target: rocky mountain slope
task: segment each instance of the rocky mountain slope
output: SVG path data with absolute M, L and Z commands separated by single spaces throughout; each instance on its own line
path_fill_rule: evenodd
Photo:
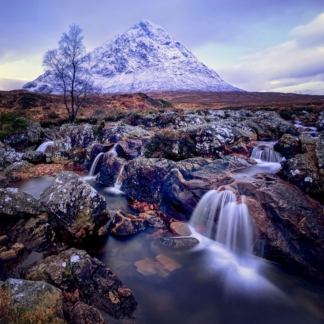
M 220 78 L 216 72 L 202 63 L 188 50 L 181 43 L 176 41 L 161 27 L 147 20 L 143 20 L 124 33 L 105 43 L 85 56 L 85 65 L 91 72 L 96 85 L 100 87 L 103 93 L 123 93 L 165 91 L 211 91 L 215 92 L 234 91 L 244 91 L 230 85 Z M 33 92 L 46 93 L 53 93 L 51 72 L 47 71 L 35 80 L 24 85 L 22 88 Z

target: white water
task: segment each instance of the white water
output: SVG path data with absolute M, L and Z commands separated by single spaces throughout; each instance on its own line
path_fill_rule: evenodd
M 118 154 L 116 150 L 117 142 L 108 152 L 108 156 L 110 157 L 114 157 L 118 156 Z
M 89 172 L 90 177 L 91 176 L 93 176 L 96 174 L 94 174 L 99 160 L 100 158 L 104 153 L 99 153 L 96 157 L 92 164 L 91 168 Z
M 235 195 L 232 191 L 228 190 L 221 191 L 217 190 L 211 190 L 205 194 L 199 202 L 193 213 L 190 224 L 196 231 L 209 238 L 225 245 L 228 250 L 234 252 L 241 252 L 247 254 L 252 254 L 255 231 L 253 223 L 243 197 L 241 203 L 238 203 Z
M 48 141 L 43 143 L 35 150 L 38 151 L 42 152 L 44 153 L 48 147 L 53 145 L 54 142 L 52 141 Z
M 254 159 L 258 162 L 266 162 L 279 163 L 282 159 L 282 158 L 281 154 L 273 150 L 273 145 L 272 145 L 268 143 L 260 143 L 257 147 L 253 148 L 252 152 L 250 157 Z
M 300 132 L 305 134 L 315 139 L 317 139 L 319 135 L 319 133 L 317 129 L 317 127 L 313 127 L 309 126 L 310 127 L 304 126 L 303 126 L 301 121 L 296 121 L 294 125 Z

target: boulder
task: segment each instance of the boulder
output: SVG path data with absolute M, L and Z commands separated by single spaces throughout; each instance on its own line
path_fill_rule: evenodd
M 293 157 L 297 154 L 301 153 L 298 140 L 293 136 L 289 134 L 284 134 L 274 146 L 274 149 L 280 153 L 281 155 L 287 159 L 289 159 Z
M 129 140 L 123 141 L 119 141 L 116 146 L 116 151 L 119 157 L 121 157 L 127 160 L 131 160 L 136 158 L 140 156 L 141 154 L 141 148 L 143 144 L 141 139 L 131 139 Z
M 138 126 L 123 125 L 123 126 L 115 124 L 116 125 L 112 124 L 110 126 L 103 129 L 103 137 L 102 141 L 105 142 L 116 143 L 123 140 L 128 139 L 140 139 L 145 142 L 146 141 L 152 136 L 153 136 L 153 133 L 142 128 Z
M 63 171 L 59 173 L 52 183 L 40 196 L 40 201 L 45 207 L 47 211 L 55 220 L 62 233 L 68 235 L 69 238 L 75 241 L 80 241 L 85 238 L 96 234 L 100 227 L 106 224 L 109 218 L 109 214 L 106 208 L 106 203 L 105 198 L 101 196 L 82 178 L 72 172 Z
M 25 155 L 22 156 L 22 160 L 24 160 L 33 164 L 38 164 L 44 162 L 44 153 L 40 151 L 29 151 L 23 154 Z
M 0 254 L 0 263 L 5 263 L 16 260 L 19 256 L 21 256 L 24 251 L 24 245 L 20 243 L 15 243 L 9 248 L 2 248 Z
M 39 281 L 33 281 L 18 279 L 9 279 L 5 282 L 4 286 L 7 290 L 9 295 L 11 298 L 10 303 L 12 307 L 23 309 L 30 311 L 40 311 L 44 314 L 47 314 L 59 318 L 64 319 L 63 310 L 63 298 L 62 294 L 60 290 L 49 284 L 45 282 Z
M 33 122 L 29 121 L 28 123 L 26 132 L 9 136 L 4 139 L 4 143 L 9 145 L 14 148 L 21 150 L 25 149 L 28 146 L 39 143 L 42 132 L 42 129 L 39 123 L 40 122 Z
M 105 324 L 105 320 L 104 319 L 101 315 L 97 308 L 88 305 L 82 302 L 77 302 L 72 308 L 70 314 L 70 319 L 71 323 L 76 324 Z
M 189 236 L 191 235 L 191 231 L 187 223 L 181 222 L 175 222 L 177 221 L 170 223 L 170 230 L 173 234 L 181 236 Z
M 2 219 L 15 219 L 15 220 L 23 218 L 28 218 L 40 215 L 45 210 L 40 204 L 38 200 L 32 196 L 28 194 L 23 192 L 16 188 L 6 188 L 4 189 L 0 189 L 0 223 Z
M 116 182 L 122 167 L 123 167 L 126 162 L 123 158 L 117 157 L 108 157 L 106 156 L 110 153 L 106 153 L 104 157 L 104 161 L 96 177 L 96 182 L 104 185 L 107 186 L 113 187 Z
M 76 303 L 80 301 L 112 316 L 116 318 L 123 319 L 133 318 L 133 314 L 137 306 L 137 302 L 129 289 L 125 287 L 117 276 L 101 262 L 94 258 L 91 258 L 85 251 L 72 248 L 62 252 L 58 255 L 50 256 L 38 262 L 25 271 L 24 275 L 26 279 L 37 281 L 41 280 L 51 284 L 62 290 L 65 297 L 65 303 Z M 75 313 L 72 309 L 69 317 L 73 317 Z
M 138 232 L 146 229 L 148 225 L 146 220 L 144 218 L 126 213 L 122 211 L 117 211 L 109 223 L 109 225 L 108 229 L 110 233 L 115 235 L 118 236 L 125 236 L 132 235 Z
M 159 238 L 157 239 L 157 243 L 165 247 L 172 249 L 178 250 L 182 250 L 189 249 L 195 246 L 200 243 L 199 242 L 198 239 L 189 237 L 183 237 L 179 238 Z
M 231 184 L 227 187 L 233 189 L 241 194 L 246 196 L 246 203 L 258 229 L 261 238 L 264 242 L 265 247 L 264 256 L 268 259 L 279 263 L 304 275 L 310 275 L 324 280 L 324 272 L 323 268 L 324 260 L 324 216 L 321 204 L 310 198 L 294 186 L 282 180 L 278 176 L 271 174 L 259 174 L 251 178 L 244 181 L 239 181 Z

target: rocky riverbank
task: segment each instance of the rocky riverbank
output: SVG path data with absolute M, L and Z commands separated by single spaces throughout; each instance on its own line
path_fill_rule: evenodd
M 24 291 L 32 290 L 41 294 L 48 290 L 55 300 L 54 312 L 58 318 L 65 318 L 73 323 L 129 323 L 136 322 L 137 302 L 132 293 L 108 267 L 84 251 L 89 245 L 100 244 L 108 235 L 127 237 L 150 228 L 154 230 L 153 237 L 159 240 L 159 244 L 182 251 L 200 244 L 195 238 L 181 238 L 191 234 L 187 224 L 195 207 L 205 193 L 213 189 L 230 189 L 236 196 L 245 195 L 249 211 L 257 227 L 264 250 L 263 257 L 280 264 L 302 276 L 324 280 L 324 215 L 322 206 L 324 194 L 324 132 L 315 139 L 301 133 L 292 122 L 286 121 L 273 111 L 221 110 L 187 111 L 182 113 L 170 109 L 163 113 L 155 112 L 130 120 L 122 120 L 117 123 L 81 124 L 70 124 L 43 130 L 38 123 L 32 123 L 24 134 L 6 138 L 0 146 L 0 266 L 8 279 L 4 285 L 14 301 L 13 285 L 17 284 Z M 241 178 L 236 173 L 253 168 L 257 162 L 250 157 L 252 150 L 258 146 L 258 141 L 278 141 L 274 148 L 285 159 L 281 162 L 282 168 L 278 174 L 260 173 Z M 122 191 L 131 202 L 134 212 L 117 211 L 111 214 L 104 198 L 79 175 L 90 171 L 92 165 L 97 184 Z M 39 199 L 14 188 L 16 181 L 25 180 L 51 174 L 54 180 L 41 194 Z M 150 271 L 166 274 L 178 268 L 163 255 L 156 258 L 159 262 L 139 262 L 135 264 L 141 274 Z M 42 260 L 26 265 L 22 262 L 33 252 L 44 253 Z M 49 144 L 43 151 L 35 149 L 45 141 Z M 178 240 L 163 237 L 167 234 L 179 236 Z M 39 285 L 41 281 L 48 283 L 41 292 Z M 170 267 L 167 272 L 161 265 L 167 262 Z M 322 118 L 315 124 L 320 126 Z

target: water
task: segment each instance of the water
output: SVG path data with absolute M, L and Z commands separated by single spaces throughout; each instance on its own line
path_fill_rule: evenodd
M 45 153 L 46 149 L 50 146 L 52 146 L 54 142 L 52 141 L 48 141 L 43 143 L 36 149 L 36 151 L 40 151 L 44 153 Z
M 315 139 L 317 139 L 319 135 L 319 132 L 317 131 L 317 127 L 305 126 L 303 126 L 301 121 L 295 121 L 295 123 L 294 125 L 300 132 L 305 134 Z
M 99 153 L 96 157 L 93 162 L 90 170 L 89 173 L 90 176 L 95 176 L 95 174 L 96 168 L 100 158 L 105 154 L 103 153 Z
M 88 246 L 87 250 L 92 256 L 97 257 L 116 273 L 126 287 L 130 288 L 139 304 L 138 322 L 142 324 L 168 324 L 172 323 L 197 324 L 240 324 L 244 323 L 255 324 L 293 323 L 298 324 L 319 324 L 324 322 L 324 292 L 317 287 L 306 284 L 302 280 L 284 272 L 270 263 L 249 253 L 243 258 L 248 261 L 248 265 L 241 261 L 234 248 L 228 248 L 224 242 L 220 243 L 194 231 L 194 235 L 200 242 L 195 248 L 180 252 L 160 246 L 150 235 L 154 230 L 150 229 L 128 238 L 109 237 L 102 247 Z M 92 177 L 87 180 L 97 191 L 105 197 L 109 212 L 119 209 L 134 213 L 125 195 L 112 193 L 109 189 L 97 184 Z M 217 211 L 227 215 L 226 207 L 237 210 L 245 215 L 244 202 L 240 203 L 232 192 L 219 192 Z M 45 186 L 50 184 L 51 176 L 15 183 L 15 187 L 19 187 L 23 190 L 38 196 Z M 162 276 L 157 273 L 150 275 L 143 275 L 133 263 L 145 260 L 149 260 L 148 269 L 151 265 L 170 269 L 170 265 L 176 263 L 176 269 L 168 272 L 166 276 Z M 212 197 L 215 192 L 210 194 L 210 201 L 213 201 Z M 217 230 L 213 232 L 217 238 Z
M 254 147 L 253 149 L 250 157 L 254 159 L 259 162 L 266 162 L 279 163 L 282 159 L 282 158 L 281 154 L 275 151 L 274 151 L 272 142 L 260 142 L 257 147 Z

